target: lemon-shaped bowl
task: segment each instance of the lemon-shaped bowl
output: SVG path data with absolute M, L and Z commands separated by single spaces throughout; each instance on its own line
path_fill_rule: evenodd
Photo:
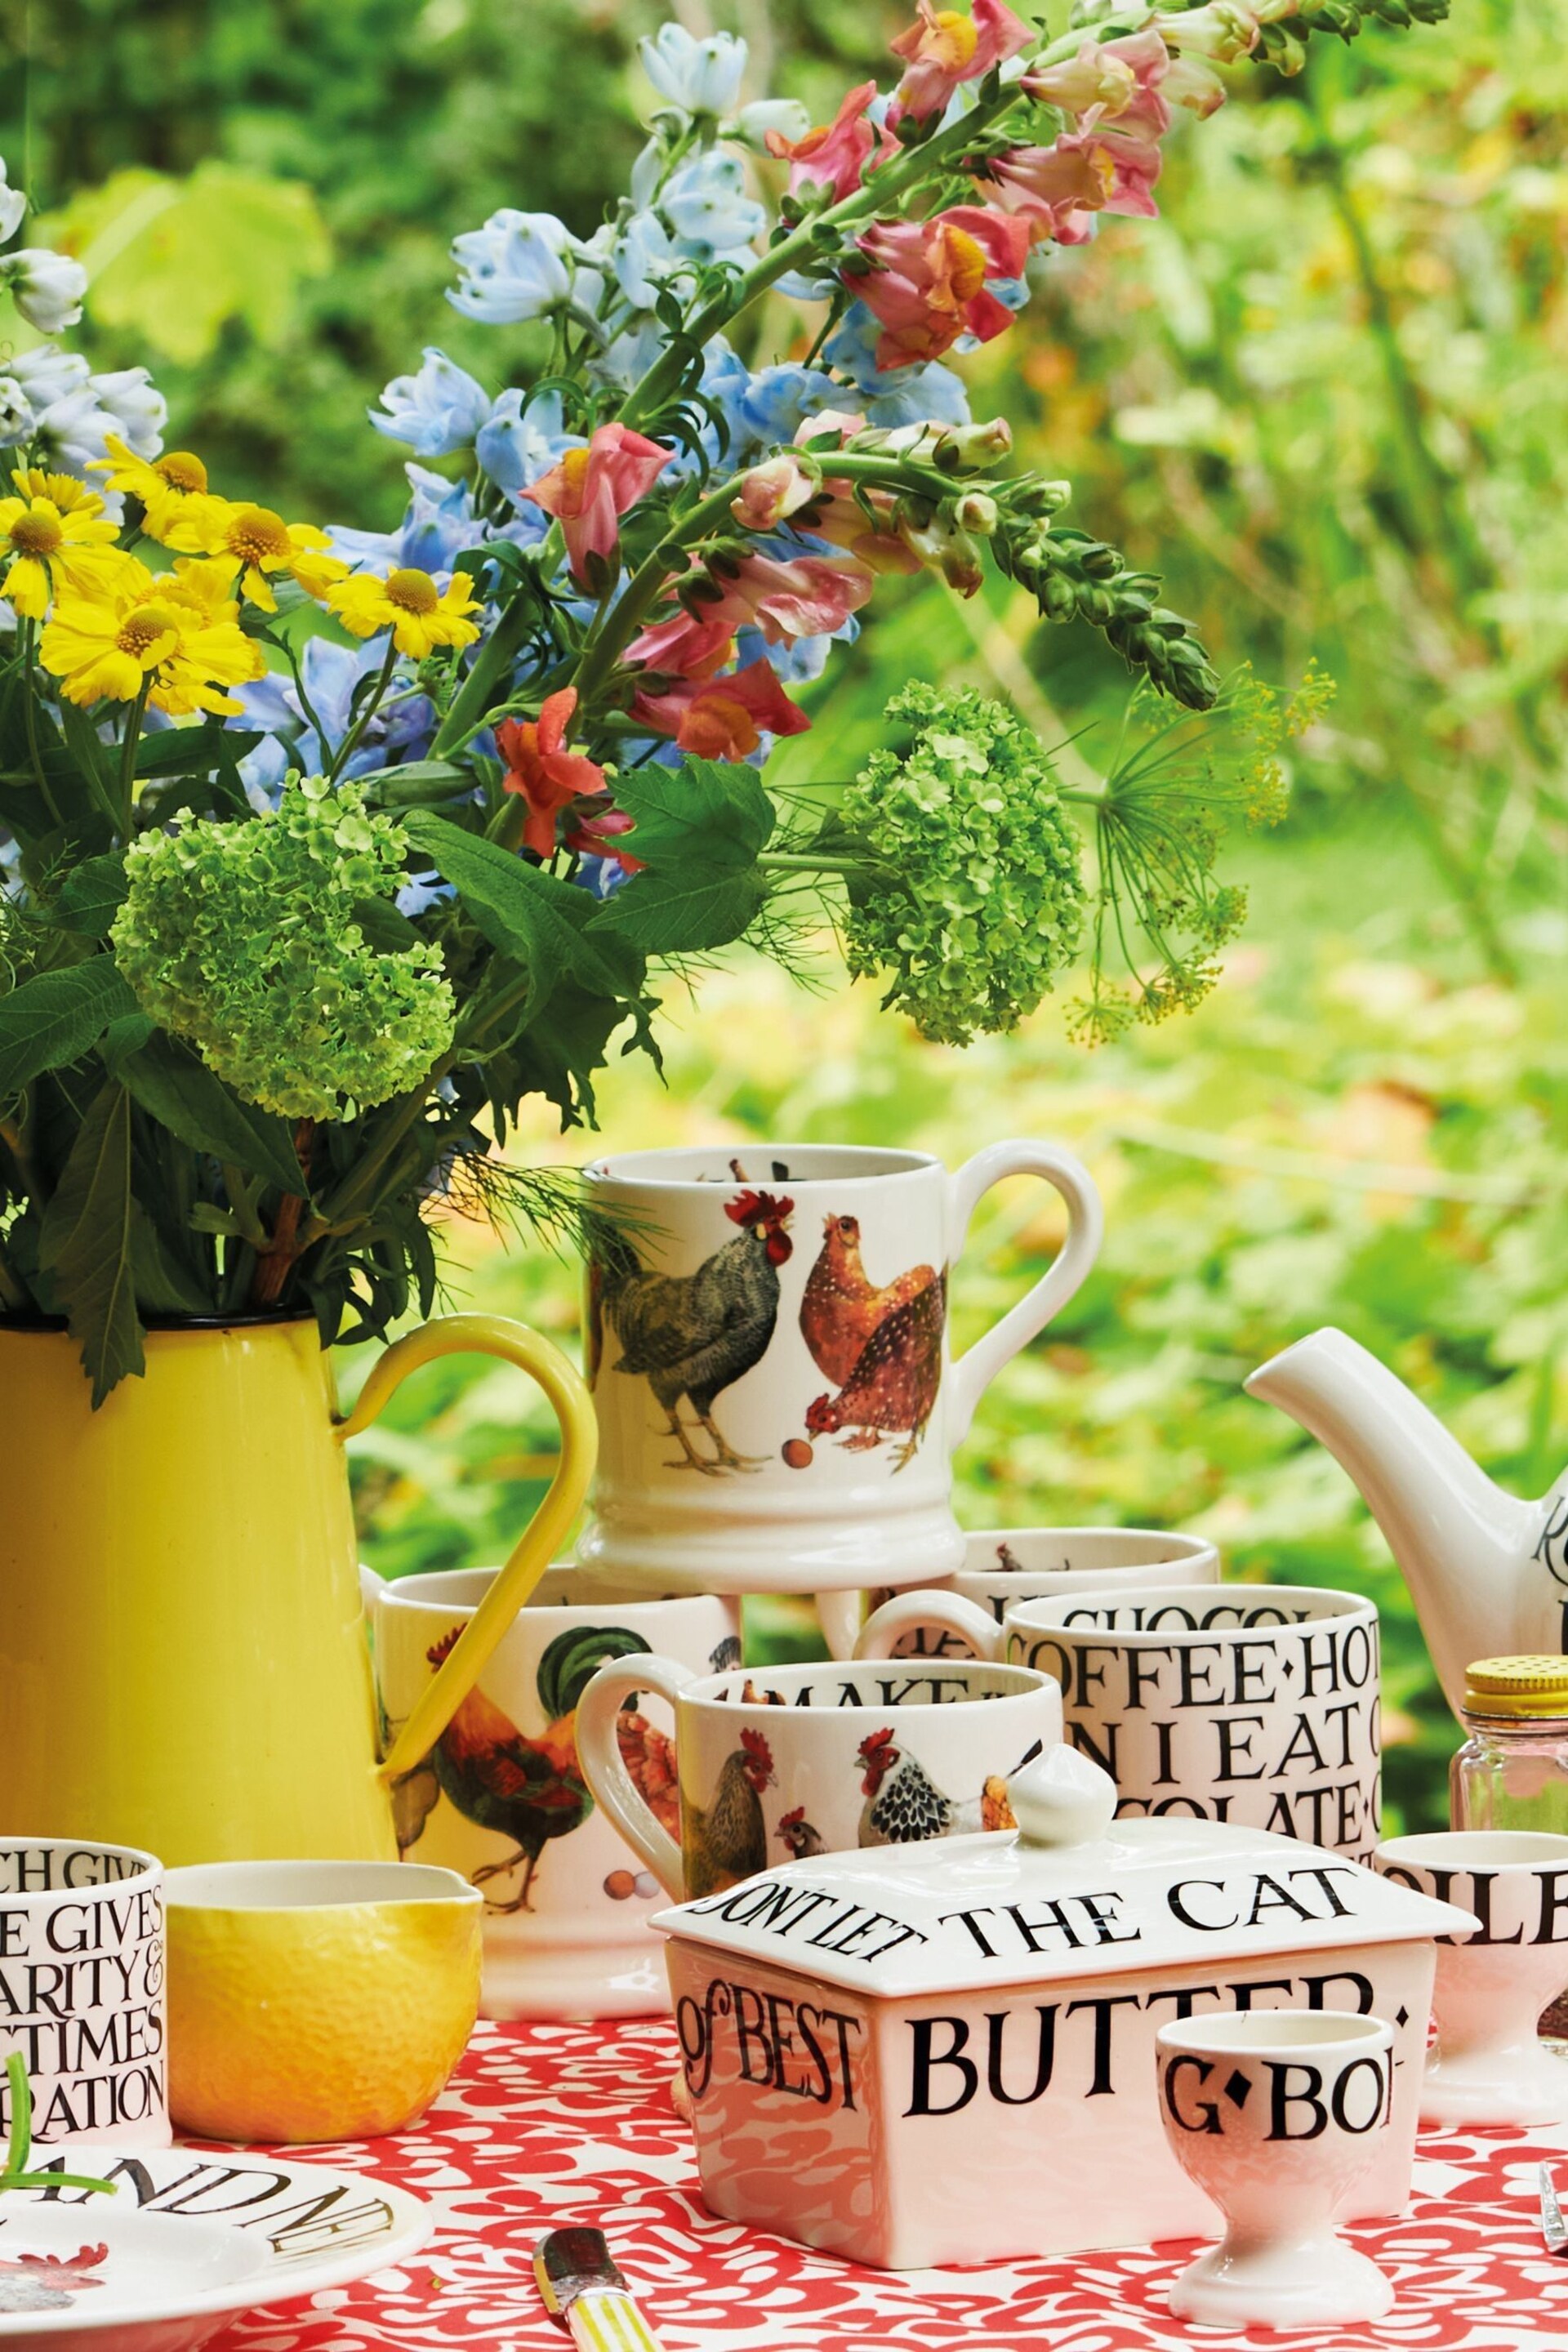
M 310 1861 L 210 1864 L 167 1873 L 170 2106 L 178 2129 L 214 2139 L 297 2144 L 374 2137 L 411 2124 L 440 2091 L 461 2055 L 477 2017 L 480 1980 L 482 1895 L 453 1871 L 417 1864 Z

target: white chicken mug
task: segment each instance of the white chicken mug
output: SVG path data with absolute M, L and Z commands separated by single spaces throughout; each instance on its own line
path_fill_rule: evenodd
M 1029 1669 L 964 1660 L 842 1665 L 829 1663 L 766 1667 L 700 1677 L 669 1658 L 620 1659 L 600 1667 L 578 1702 L 577 1740 L 582 1767 L 598 1804 L 676 1901 L 714 1894 L 771 1865 L 816 1854 L 1016 1826 L 1005 1783 L 1021 1766 L 1061 1739 L 1062 1708 L 1057 1683 Z M 650 1809 L 627 1769 L 616 1727 L 625 1703 L 652 1690 L 675 1710 L 680 1830 L 679 1843 Z
M 578 1555 L 608 1575 L 653 1580 L 660 1590 L 811 1592 L 841 1597 L 823 1615 L 835 1651 L 851 1648 L 860 1591 L 944 1577 L 964 1565 L 964 1541 L 951 1510 L 952 1457 L 995 1373 L 1072 1298 L 1094 1264 L 1103 1229 L 1100 1198 L 1088 1171 L 1062 1148 L 1021 1139 L 984 1149 L 952 1174 L 929 1155 L 869 1148 L 782 1144 L 632 1152 L 597 1161 L 585 1171 L 597 1232 L 586 1286 L 586 1368 L 600 1429 L 594 1517 Z M 955 1362 L 948 1349 L 949 1279 L 980 1197 L 1005 1176 L 1040 1175 L 1067 1202 L 1066 1235 L 1047 1274 Z
M 577 2018 L 643 2013 L 668 2005 L 661 1940 L 647 1924 L 660 1890 L 592 1801 L 574 1744 L 580 1693 L 605 1661 L 658 1651 L 698 1673 L 722 1670 L 741 1660 L 739 1601 L 725 1596 L 662 1596 L 608 1586 L 572 1565 L 549 1569 L 428 1754 L 390 1788 L 400 1854 L 417 1863 L 444 1864 L 478 1886 L 485 1895 L 482 2013 L 490 2018 Z M 375 1653 L 375 1684 L 384 1753 L 496 1580 L 493 1568 L 420 1573 L 387 1583 L 362 1570 Z M 616 1727 L 626 1765 L 647 1803 L 677 1822 L 671 1717 L 660 1704 L 620 1716 Z

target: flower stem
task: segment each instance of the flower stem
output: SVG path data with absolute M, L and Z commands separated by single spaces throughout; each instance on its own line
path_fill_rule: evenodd
M 25 722 L 29 751 L 40 792 L 50 815 L 57 826 L 63 824 L 63 819 L 49 785 L 42 757 L 37 729 L 36 695 L 37 674 L 35 646 L 36 625 L 30 620 L 23 620 L 22 625 L 24 669 L 23 692 Z
M 328 773 L 328 782 L 335 783 L 357 748 L 369 724 L 379 709 L 390 684 L 398 652 L 395 633 L 389 633 L 386 653 L 373 692 L 366 697 L 358 716 L 345 735 Z
M 300 1224 L 307 1202 L 300 1194 L 287 1193 L 280 1203 L 270 1240 L 258 1257 L 250 1287 L 250 1303 L 258 1308 L 277 1305 L 305 1244 L 300 1239 Z M 310 1181 L 317 1122 L 307 1117 L 297 1123 L 292 1141 L 308 1185 Z
M 132 836 L 136 755 L 144 715 L 153 684 L 153 675 L 150 671 L 143 676 L 142 684 L 126 720 L 121 748 L 120 785 L 121 806 L 119 819 L 122 841 L 129 844 Z

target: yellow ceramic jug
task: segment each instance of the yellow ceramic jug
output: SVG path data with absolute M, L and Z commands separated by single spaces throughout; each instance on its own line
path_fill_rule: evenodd
M 374 1367 L 352 1416 L 336 1419 L 331 1367 L 312 1321 L 285 1319 L 149 1333 L 144 1377 L 125 1380 L 94 1413 L 74 1342 L 62 1331 L 0 1328 L 0 1835 L 47 1834 L 140 1845 L 172 1865 L 229 1859 L 397 1859 L 387 1787 L 432 1746 L 565 1536 L 587 1489 L 596 1452 L 594 1408 L 579 1375 L 552 1344 L 520 1323 L 466 1314 L 429 1321 L 388 1348 Z M 380 1765 L 342 1440 L 374 1421 L 403 1378 L 435 1357 L 457 1351 L 491 1352 L 525 1369 L 546 1392 L 562 1426 L 562 1457 L 548 1493 L 486 1599 Z

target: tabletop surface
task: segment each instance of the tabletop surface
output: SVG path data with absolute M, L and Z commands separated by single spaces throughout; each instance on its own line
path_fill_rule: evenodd
M 531 2277 L 531 2248 L 548 2229 L 578 2221 L 603 2228 L 666 2352 L 849 2352 L 849 2347 L 909 2347 L 922 2352 L 986 2341 L 1016 2352 L 1143 2352 L 1153 2347 L 1281 2344 L 1279 2336 L 1186 2330 L 1168 2315 L 1169 2282 L 1194 2251 L 1189 2243 L 920 2273 L 874 2273 L 714 2219 L 701 2203 L 690 2137 L 669 2103 L 677 2042 L 668 2020 L 644 2019 L 596 2025 L 481 2026 L 458 2075 L 417 2130 L 377 2143 L 294 2153 L 384 2176 L 439 2208 L 439 2232 L 415 2263 L 302 2304 L 247 2315 L 213 2339 L 214 2352 L 431 2352 L 483 2345 L 489 2352 L 558 2352 L 567 2340 L 543 2314 Z M 1421 2138 L 1411 2212 L 1349 2233 L 1386 2269 L 1397 2290 L 1394 2309 L 1381 2326 L 1290 2334 L 1290 2347 L 1405 2347 L 1405 2352 L 1514 2352 L 1514 2347 L 1568 2352 L 1568 2261 L 1546 2257 L 1540 2237 L 1535 2168 L 1543 2157 L 1568 2157 L 1568 2128 L 1526 2136 L 1502 2131 L 1436 2132 Z M 1568 2203 L 1568 2162 L 1558 2167 Z

